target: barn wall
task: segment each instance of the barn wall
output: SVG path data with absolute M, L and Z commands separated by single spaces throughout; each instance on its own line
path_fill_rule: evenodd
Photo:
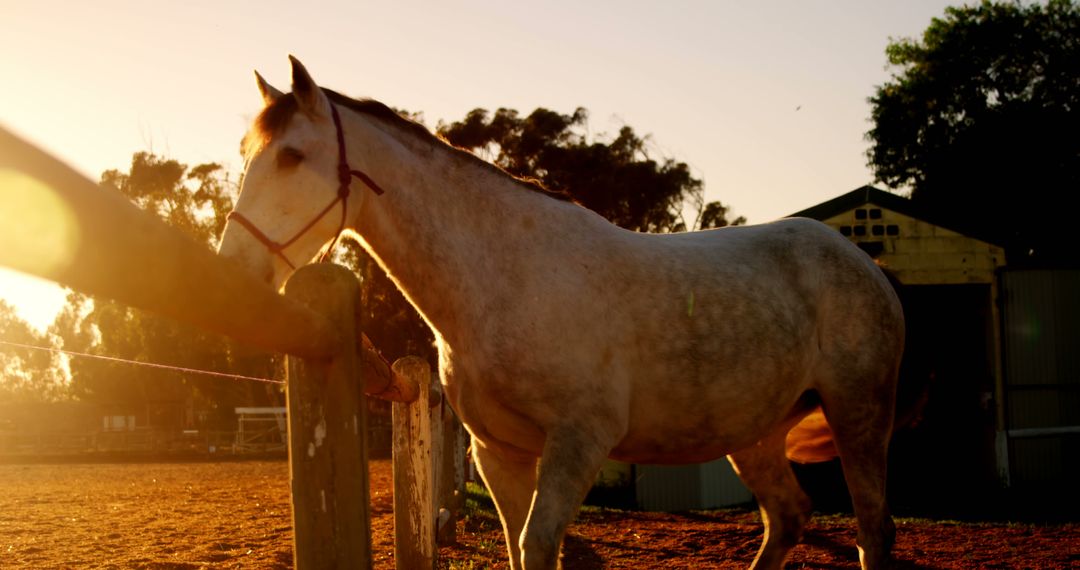
M 874 204 L 867 204 L 823 220 L 882 261 L 907 285 L 927 285 L 981 283 L 992 283 L 995 278 L 995 270 L 1005 263 L 1004 252 L 1000 247 Z

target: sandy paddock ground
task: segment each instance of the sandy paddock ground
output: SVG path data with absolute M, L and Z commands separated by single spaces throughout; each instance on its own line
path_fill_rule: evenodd
M 78 464 L 0 464 L 0 568 L 139 568 L 172 569 L 219 568 L 290 568 L 292 561 L 287 465 L 282 461 L 245 461 L 239 462 Z M 746 568 L 760 542 L 761 528 L 757 513 L 741 510 L 675 514 L 630 512 L 587 508 L 571 528 L 563 553 L 567 568 Z M 1080 527 L 1075 524 L 1051 525 L 967 523 L 898 519 L 897 566 L 903 568 L 1080 568 Z M 816 517 L 789 560 L 788 568 L 858 568 L 853 518 L 845 516 Z M 502 534 L 492 513 L 474 510 L 458 527 L 459 544 L 441 548 L 440 568 L 506 568 Z M 390 463 L 372 461 L 373 555 L 377 568 L 393 568 Z

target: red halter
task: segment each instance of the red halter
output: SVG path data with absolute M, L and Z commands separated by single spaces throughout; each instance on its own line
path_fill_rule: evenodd
M 351 169 L 347 161 L 344 134 L 339 115 L 335 105 L 330 104 L 331 112 L 335 127 L 339 153 L 338 170 L 339 185 L 337 195 L 325 208 L 286 242 L 275 242 L 259 229 L 245 216 L 234 210 L 227 215 L 227 220 L 234 220 L 242 225 L 272 253 L 280 257 L 293 271 L 297 268 L 282 251 L 295 242 L 316 224 L 341 201 L 342 207 L 341 221 L 329 247 L 320 258 L 320 262 L 326 261 L 336 244 L 337 239 L 344 228 L 346 220 L 347 200 L 349 196 L 352 177 L 357 177 L 362 181 L 377 195 L 383 195 L 383 189 L 362 171 Z

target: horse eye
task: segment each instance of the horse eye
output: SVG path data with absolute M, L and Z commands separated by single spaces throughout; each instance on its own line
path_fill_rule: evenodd
M 280 168 L 294 168 L 304 159 L 304 155 L 300 150 L 290 147 L 284 147 L 279 153 L 277 157 L 277 163 Z

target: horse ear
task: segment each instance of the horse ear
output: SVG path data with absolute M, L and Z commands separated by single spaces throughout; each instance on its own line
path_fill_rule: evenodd
M 268 106 L 276 99 L 282 96 L 282 92 L 271 85 L 255 70 L 255 74 L 259 90 L 264 102 L 264 106 Z
M 310 117 L 317 118 L 328 118 L 330 114 L 330 103 L 323 91 L 318 87 L 305 68 L 293 55 L 289 56 L 292 66 L 292 92 L 298 103 L 301 110 Z

